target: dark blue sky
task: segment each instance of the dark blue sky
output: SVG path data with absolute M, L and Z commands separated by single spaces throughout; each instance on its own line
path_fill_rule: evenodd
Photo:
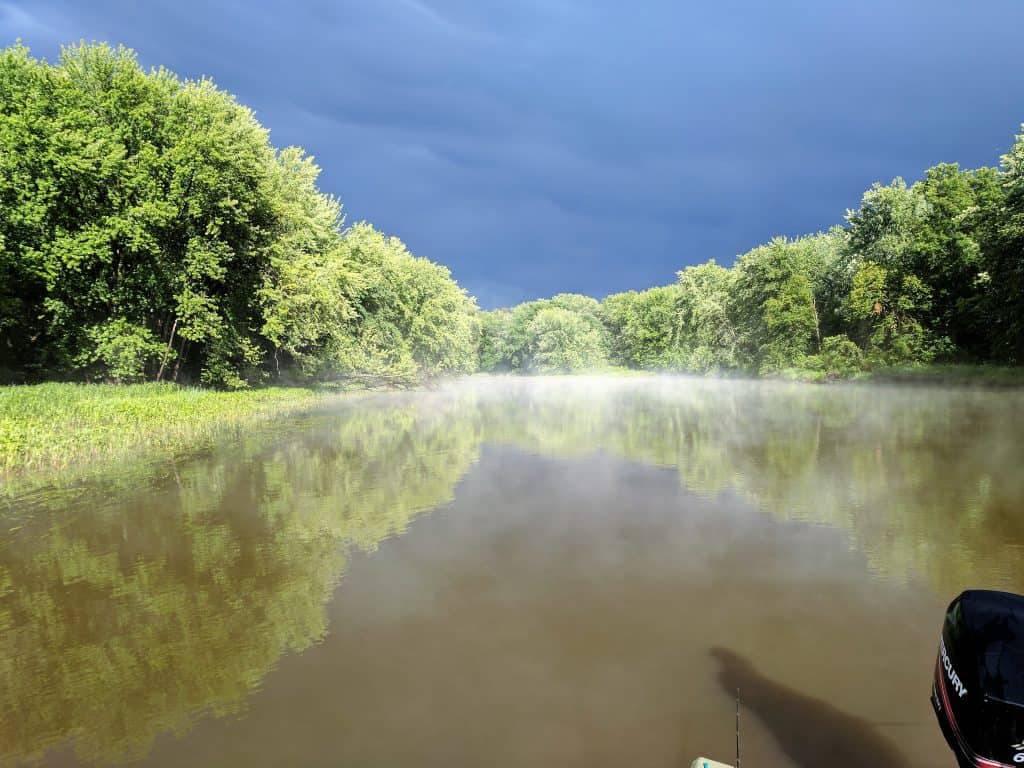
M 254 109 L 278 146 L 303 145 L 323 166 L 322 188 L 343 198 L 350 223 L 363 218 L 404 239 L 414 252 L 446 264 L 486 309 L 567 290 L 595 295 L 671 282 L 677 269 L 712 258 L 723 262 L 776 234 L 797 235 L 837 224 L 871 182 L 901 175 L 911 180 L 940 160 L 972 167 L 997 162 L 1024 120 L 1024 76 L 1020 64 L 1024 0 L 804 0 L 606 2 L 602 0 L 410 0 L 270 1 L 0 0 L 0 37 L 6 45 L 19 36 L 38 55 L 53 59 L 61 44 L 84 38 L 133 46 L 146 66 L 162 64 L 188 78 L 206 74 Z

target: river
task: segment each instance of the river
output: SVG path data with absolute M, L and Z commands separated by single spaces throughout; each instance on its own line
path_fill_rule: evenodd
M 948 601 L 967 586 L 1024 591 L 1024 393 L 1007 391 L 626 377 L 553 379 L 470 378 L 429 391 L 360 396 L 239 434 L 182 458 L 138 461 L 75 483 L 7 498 L 0 536 L 0 760 L 3 764 L 193 766 L 556 766 L 676 768 L 700 754 L 728 762 L 733 758 L 735 693 L 740 689 L 743 765 L 747 768 L 953 766 L 927 700 L 942 614 Z

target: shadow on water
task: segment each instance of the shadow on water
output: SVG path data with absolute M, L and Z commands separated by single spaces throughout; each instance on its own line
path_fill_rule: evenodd
M 742 703 L 771 732 L 786 755 L 803 768 L 820 768 L 827 765 L 836 768 L 865 768 L 909 768 L 909 764 L 892 743 L 877 732 L 870 722 L 844 712 L 825 701 L 800 693 L 762 675 L 749 660 L 728 649 L 717 647 L 710 652 L 719 664 L 719 683 L 731 695 L 739 688 Z

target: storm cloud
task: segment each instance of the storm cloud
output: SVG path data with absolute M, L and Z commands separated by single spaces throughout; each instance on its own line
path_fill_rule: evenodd
M 344 0 L 340 2 L 135 2 L 127 0 L 0 2 L 0 39 L 7 45 L 19 37 L 39 56 L 55 59 L 61 45 L 81 39 L 122 43 L 137 50 L 144 66 L 164 65 L 185 77 L 209 76 L 255 110 L 277 146 L 303 145 L 323 166 L 322 187 L 343 199 L 349 222 L 365 219 L 406 241 L 414 252 L 445 263 L 486 308 L 569 290 L 595 295 L 671 282 L 677 269 L 715 257 L 721 263 L 776 234 L 797 235 L 835 225 L 873 181 L 919 177 L 924 168 L 947 160 L 968 167 L 996 164 L 1024 119 L 1024 82 L 1018 63 L 1024 4 L 1016 0 L 969 3 L 940 0 L 864 0 L 858 3 L 750 2 L 683 3 L 658 0 L 629 4 L 589 0 Z

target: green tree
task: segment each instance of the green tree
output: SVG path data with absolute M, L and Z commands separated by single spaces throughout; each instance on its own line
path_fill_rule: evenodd
M 765 344 L 759 352 L 761 371 L 777 371 L 788 367 L 804 365 L 810 350 L 820 351 L 820 327 L 818 323 L 814 297 L 808 278 L 802 274 L 796 274 L 781 283 L 776 293 L 765 301 L 763 306 L 765 330 Z
M 865 262 L 856 270 L 846 309 L 852 327 L 856 329 L 856 338 L 874 362 L 886 364 L 917 364 L 930 362 L 939 351 L 932 336 L 926 332 L 918 318 L 930 307 L 929 290 L 919 278 L 913 275 L 899 275 L 874 262 Z
M 978 278 L 984 269 L 977 225 L 979 181 L 977 174 L 961 171 L 956 164 L 942 164 L 927 170 L 925 178 L 913 186 L 926 202 L 925 220 L 917 238 L 914 272 L 927 285 L 931 298 L 931 310 L 922 322 L 938 336 L 948 338 L 956 345 L 975 354 L 984 354 L 984 340 L 978 336 L 982 330 L 972 316 L 980 290 L 985 290 L 985 281 Z
M 47 283 L 37 254 L 51 231 L 50 221 L 56 182 L 50 165 L 43 161 L 47 136 L 55 130 L 55 101 L 50 98 L 52 74 L 45 65 L 31 58 L 27 48 L 18 44 L 0 52 L 0 377 L 15 380 L 34 377 L 48 362 L 43 341 L 46 325 L 39 315 Z
M 993 342 L 994 352 L 1000 358 L 1017 365 L 1024 361 L 1024 124 L 1009 152 L 1001 158 L 1003 174 L 1000 181 L 1005 197 L 990 191 L 984 199 L 989 221 L 989 236 L 986 249 L 984 278 L 989 294 L 985 303 L 990 336 Z
M 340 202 L 316 189 L 319 168 L 297 147 L 276 152 L 254 114 L 208 80 L 182 81 L 163 69 L 143 71 L 130 49 L 81 44 L 65 48 L 54 66 L 36 60 L 19 44 L 0 55 L 0 338 L 0 377 L 17 380 L 71 375 L 92 380 L 187 379 L 221 387 L 243 387 L 272 375 L 325 376 L 385 371 L 403 378 L 471 370 L 475 364 L 476 324 L 474 304 L 441 266 L 411 256 L 398 241 L 372 236 L 364 225 L 343 238 Z
M 611 295 L 602 302 L 602 313 L 609 330 L 614 360 L 630 367 L 649 369 L 667 369 L 677 367 L 679 363 L 678 318 L 678 305 L 680 298 L 680 288 L 676 285 L 651 288 L 642 292 L 630 292 Z
M 792 240 L 778 238 L 739 257 L 736 264 L 736 285 L 731 309 L 740 335 L 741 360 L 752 368 L 770 371 L 802 364 L 807 356 L 819 351 L 822 334 L 822 297 L 832 298 L 830 279 L 840 252 L 842 236 L 834 231 Z
M 367 372 L 399 380 L 411 380 L 421 375 L 434 375 L 471 372 L 476 367 L 476 346 L 479 333 L 475 302 L 451 277 L 448 269 L 425 259 L 413 257 L 399 239 L 385 236 L 366 223 L 359 223 L 346 233 L 344 243 L 358 278 L 358 287 L 352 296 L 358 319 L 351 336 L 341 341 L 333 357 L 341 370 L 351 373 Z
M 596 368 L 608 364 L 609 341 L 600 303 L 592 298 L 576 294 L 560 294 L 551 298 L 523 303 L 511 309 L 489 313 L 481 337 L 482 350 L 481 365 L 482 370 L 547 373 L 568 372 Z
M 695 372 L 708 372 L 734 369 L 739 363 L 739 332 L 733 320 L 732 304 L 735 287 L 736 273 L 716 264 L 713 259 L 704 264 L 686 268 L 678 273 L 680 296 L 678 302 L 678 317 L 680 345 L 682 353 L 681 368 Z
M 902 179 L 896 179 L 888 186 L 875 185 L 864 196 L 860 209 L 849 212 L 848 260 L 854 273 L 844 311 L 850 325 L 850 336 L 868 352 L 869 359 L 886 364 L 923 364 L 952 351 L 952 342 L 939 331 L 967 326 L 958 315 L 970 305 L 971 292 L 977 288 L 978 245 L 958 228 L 958 212 L 969 208 L 972 187 L 955 166 L 940 166 L 930 171 L 925 181 L 908 189 Z M 934 293 L 944 296 L 943 308 L 934 312 Z
M 900 279 L 915 277 L 923 284 L 929 297 L 927 305 L 917 307 L 920 325 L 928 335 L 937 339 L 948 339 L 965 353 L 976 356 L 986 354 L 985 324 L 980 315 L 988 281 L 983 262 L 982 245 L 985 235 L 987 214 L 981 207 L 992 203 L 997 182 L 989 169 L 964 173 L 956 164 L 942 164 L 927 170 L 924 179 L 908 188 L 900 178 L 885 187 L 876 185 L 866 193 L 859 209 L 847 215 L 850 226 L 849 257 L 851 262 L 869 261 L 880 265 Z
M 31 60 L 23 48 L 8 49 L 0 63 L 6 106 L 0 136 L 4 166 L 0 179 L 0 195 L 13 214 L 3 236 L 5 266 L 12 268 L 31 305 L 20 312 L 40 318 L 32 333 L 31 368 L 77 369 L 91 375 L 136 378 L 158 371 L 157 344 L 165 344 L 179 360 L 190 350 L 195 372 L 211 384 L 242 385 L 241 368 L 255 361 L 253 328 L 259 322 L 251 299 L 262 272 L 271 220 L 265 180 L 273 160 L 266 133 L 249 112 L 207 81 L 183 84 L 163 69 L 146 74 L 128 49 L 83 44 L 66 48 L 54 67 Z M 33 182 L 15 194 L 15 184 Z
M 282 354 L 297 363 L 306 376 L 323 375 L 330 367 L 332 351 L 345 345 L 353 333 L 357 313 L 356 296 L 363 284 L 341 236 L 342 207 L 339 201 L 318 191 L 316 183 L 320 168 L 298 148 L 292 147 L 279 152 L 271 179 L 271 199 L 275 201 L 277 223 L 268 263 L 258 295 L 262 304 L 263 324 L 261 331 L 272 346 L 275 373 L 280 374 Z
M 478 350 L 478 368 L 482 371 L 494 372 L 511 370 L 511 357 L 513 352 L 510 337 L 513 316 L 511 311 L 507 309 L 500 309 L 492 311 L 480 313 L 480 332 Z
M 543 308 L 535 314 L 529 325 L 529 333 L 531 338 L 529 370 L 541 373 L 572 373 L 593 369 L 607 364 L 607 350 L 603 331 L 587 321 L 586 317 L 580 313 L 553 304 Z

